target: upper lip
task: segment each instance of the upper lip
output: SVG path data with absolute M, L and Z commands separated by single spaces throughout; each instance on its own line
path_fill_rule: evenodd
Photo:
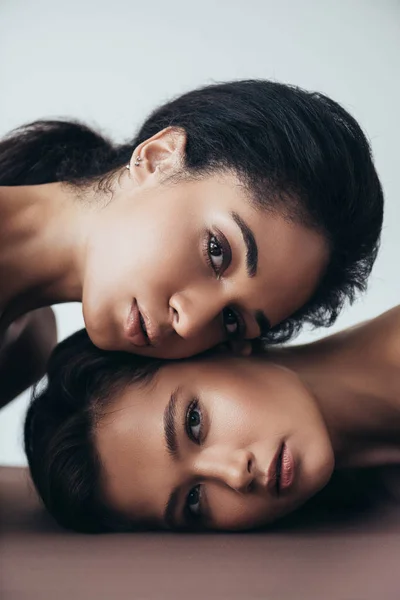
M 156 334 L 155 328 L 152 323 L 147 314 L 143 311 L 138 304 L 138 308 L 142 321 L 141 323 L 144 334 L 148 341 L 148 345 L 155 346 L 160 336 Z
M 266 487 L 270 491 L 275 495 L 278 493 L 277 480 L 278 463 L 281 458 L 282 450 L 283 452 L 284 443 L 281 443 L 278 447 L 271 461 L 267 474 L 267 478 Z
M 140 329 L 143 335 L 143 338 L 145 342 L 144 346 L 145 345 L 154 347 L 160 344 L 163 339 L 169 332 L 167 329 L 163 329 L 159 326 L 155 324 L 155 321 L 150 318 L 149 315 L 138 302 L 136 299 L 134 299 L 131 306 L 131 310 L 129 314 L 131 315 L 133 311 L 137 310 L 139 314 Z M 130 317 L 129 315 L 128 321 Z

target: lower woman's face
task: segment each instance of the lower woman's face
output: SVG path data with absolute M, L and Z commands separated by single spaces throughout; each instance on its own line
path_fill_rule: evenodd
M 316 287 L 327 260 L 327 251 L 324 239 L 317 234 L 278 215 L 255 209 L 233 175 L 215 176 L 195 181 L 135 189 L 127 179 L 107 206 L 94 214 L 92 228 L 87 242 L 83 291 L 83 312 L 89 335 L 94 343 L 103 349 L 120 350 L 165 358 L 175 358 L 191 356 L 228 339 L 238 340 L 255 338 L 293 313 L 309 299 Z
M 314 400 L 295 374 L 275 365 L 249 359 L 213 358 L 164 365 L 151 384 L 128 386 L 110 406 L 108 413 L 97 429 L 95 442 L 101 457 L 104 473 L 103 483 L 105 496 L 110 505 L 131 519 L 164 528 L 204 528 L 238 530 L 267 524 L 295 509 L 327 483 L 333 471 L 333 452 L 323 420 Z

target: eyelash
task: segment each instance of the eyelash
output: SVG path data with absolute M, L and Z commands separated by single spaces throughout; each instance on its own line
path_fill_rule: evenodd
M 206 241 L 203 250 L 207 263 L 214 272 L 219 280 L 221 276 L 221 268 L 225 270 L 232 260 L 232 252 L 228 241 L 222 232 L 214 233 L 208 230 Z M 230 307 L 226 307 L 222 312 L 223 326 L 228 339 L 241 339 L 245 337 L 245 326 L 243 318 L 237 311 Z M 222 264 L 220 269 L 217 269 L 211 257 L 210 244 L 214 239 L 214 244 L 218 245 L 222 254 Z M 237 325 L 237 329 L 233 332 L 229 331 L 228 327 L 225 323 L 225 318 L 228 313 L 232 313 L 236 319 Z
M 189 404 L 186 411 L 185 416 L 185 430 L 190 440 L 199 445 L 202 443 L 203 425 L 202 411 L 200 405 L 199 398 L 193 398 Z M 199 435 L 197 439 L 192 435 L 191 428 L 194 426 L 189 424 L 189 419 L 191 414 L 196 411 L 200 414 L 200 428 Z
M 232 253 L 230 245 L 224 234 L 219 230 L 215 232 L 209 231 L 208 230 L 203 250 L 206 260 L 208 264 L 218 278 L 220 278 L 223 271 L 225 271 L 230 264 L 232 259 Z M 210 244 L 212 241 L 218 246 L 221 251 L 222 263 L 218 268 L 212 260 L 212 255 L 210 251 Z
M 188 436 L 191 441 L 201 446 L 203 439 L 203 419 L 199 399 L 197 398 L 192 399 L 187 408 L 185 415 L 185 429 Z M 186 499 L 184 511 L 185 513 L 185 520 L 193 525 L 197 525 L 201 524 L 203 512 L 201 506 L 202 490 L 202 486 L 199 484 L 192 488 L 189 492 Z M 199 434 L 197 438 L 193 435 L 192 431 L 193 425 L 190 425 L 190 417 L 195 411 L 199 413 L 200 417 L 200 424 L 195 426 L 200 426 Z M 199 508 L 197 513 L 194 513 L 190 506 L 190 497 L 195 491 L 199 496 L 198 504 L 199 502 Z

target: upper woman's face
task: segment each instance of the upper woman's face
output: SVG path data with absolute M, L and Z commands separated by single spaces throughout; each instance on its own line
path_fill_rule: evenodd
M 311 296 L 327 263 L 328 254 L 325 241 L 320 235 L 302 226 L 289 222 L 279 215 L 257 209 L 251 204 L 245 191 L 233 175 L 210 176 L 199 180 L 160 185 L 152 154 L 146 146 L 141 163 L 123 174 L 111 202 L 95 213 L 86 248 L 83 290 L 83 309 L 86 327 L 93 342 L 102 349 L 121 350 L 164 358 L 175 358 L 191 356 L 228 339 L 238 340 L 255 338 L 299 309 Z
M 333 452 L 324 422 L 314 400 L 295 374 L 278 366 L 249 359 L 214 358 L 166 364 L 158 373 L 152 383 L 128 386 L 110 406 L 96 433 L 95 442 L 102 461 L 104 494 L 110 505 L 130 518 L 164 528 L 203 528 L 238 530 L 267 524 L 295 509 L 327 483 L 333 471 Z

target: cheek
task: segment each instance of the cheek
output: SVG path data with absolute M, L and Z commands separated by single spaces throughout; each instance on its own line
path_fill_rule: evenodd
M 88 262 L 86 270 L 86 280 L 93 286 L 104 290 L 105 294 L 109 295 L 110 291 L 115 293 L 116 289 L 110 286 L 118 280 L 120 285 L 123 275 L 125 278 L 125 286 L 133 275 L 136 261 L 135 257 L 140 246 L 135 238 L 134 231 L 129 227 L 129 218 L 123 222 L 115 215 L 103 215 L 102 220 L 97 223 L 94 234 L 89 240 L 87 253 L 88 257 Z
M 228 489 L 213 487 L 207 490 L 207 498 L 213 519 L 211 529 L 232 530 L 240 530 L 251 529 L 270 525 L 301 507 L 307 500 L 318 492 L 328 481 L 320 482 L 311 489 L 299 491 L 286 499 L 281 498 L 276 501 L 266 495 L 257 494 L 241 495 Z
M 245 401 L 237 401 L 224 395 L 215 393 L 211 395 L 213 402 L 207 407 L 210 423 L 207 438 L 208 444 L 227 444 L 235 448 L 240 448 L 252 443 L 257 435 L 255 427 L 257 422 L 255 416 L 254 405 Z
M 93 301 L 97 297 L 99 302 L 107 298 L 115 300 L 119 297 L 139 293 L 148 286 L 152 288 L 160 286 L 163 278 L 173 276 L 176 271 L 181 271 L 184 265 L 183 256 L 189 256 L 190 243 L 180 233 L 176 237 L 166 223 L 161 223 L 145 218 L 140 218 L 135 221 L 132 216 L 127 215 L 124 220 L 120 214 L 105 215 L 89 242 L 85 278 L 85 284 Z M 192 268 L 193 264 L 187 265 Z
M 136 278 L 134 284 L 140 292 L 140 286 L 172 287 L 174 283 L 187 279 L 199 266 L 199 237 L 194 230 L 191 223 L 186 223 L 184 218 L 181 219 L 168 213 L 155 216 L 154 211 L 150 214 L 139 216 L 139 219 L 130 235 L 130 255 L 131 266 Z
M 155 196 L 148 196 L 132 204 L 129 198 L 113 203 L 97 216 L 88 248 L 88 262 L 86 270 L 85 284 L 93 290 L 91 297 L 95 295 L 105 298 L 117 298 L 127 293 L 144 294 L 147 303 L 156 295 L 171 295 L 188 282 L 199 269 L 201 258 L 201 230 L 198 216 L 189 212 L 186 205 L 171 198 L 159 199 Z
M 214 487 L 207 491 L 207 498 L 213 518 L 212 528 L 224 530 L 238 530 L 249 529 L 262 526 L 275 520 L 276 516 L 276 507 L 265 497 L 253 495 L 244 496 L 228 489 Z
M 211 413 L 212 427 L 216 429 L 215 434 L 219 436 L 227 436 L 237 444 L 251 443 L 257 440 L 260 435 L 267 436 L 268 429 L 272 432 L 276 427 L 280 427 L 282 420 L 282 409 L 278 403 L 269 400 L 268 392 L 265 388 L 265 382 L 254 382 L 254 378 L 248 376 L 244 381 L 239 377 L 235 377 L 231 370 L 224 375 L 225 382 L 229 382 L 229 390 L 225 384 L 224 389 L 210 388 L 206 397 L 213 399 L 208 409 Z

